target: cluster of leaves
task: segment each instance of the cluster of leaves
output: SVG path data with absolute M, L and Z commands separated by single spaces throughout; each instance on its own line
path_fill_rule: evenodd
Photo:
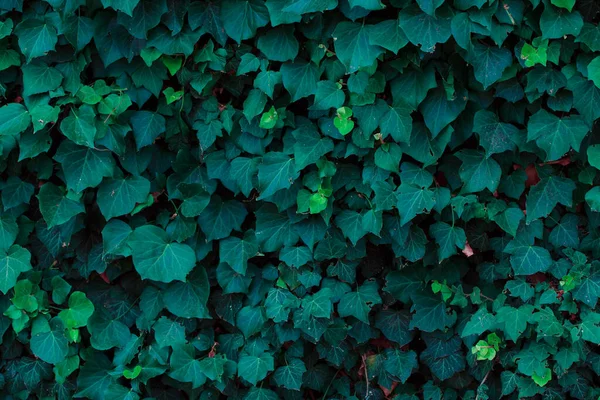
M 600 285 L 600 153 L 600 134 L 594 123 L 600 116 L 600 4 L 591 0 L 0 0 L 0 394 L 6 398 L 112 399 L 229 397 L 239 399 L 496 399 L 500 398 L 597 399 L 600 394 L 600 313 L 596 312 Z

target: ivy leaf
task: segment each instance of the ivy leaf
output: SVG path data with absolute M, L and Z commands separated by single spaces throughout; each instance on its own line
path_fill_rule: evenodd
M 169 361 L 170 370 L 169 375 L 172 378 L 185 383 L 191 383 L 193 388 L 198 388 L 206 382 L 207 377 L 202 372 L 200 361 L 195 358 L 195 348 L 190 344 L 182 344 L 174 347 L 171 355 Z
M 564 9 L 556 8 L 548 4 L 544 6 L 544 10 L 540 18 L 540 26 L 542 33 L 542 37 L 545 39 L 554 39 L 561 38 L 568 35 L 578 36 L 583 26 L 583 19 L 581 15 L 578 11 L 572 12 L 568 12 Z
M 415 313 L 410 323 L 410 329 L 416 328 L 426 332 L 432 332 L 436 330 L 443 330 L 447 327 L 451 326 L 455 323 L 457 316 L 454 311 L 448 312 L 445 303 L 440 296 L 435 296 L 431 294 L 417 293 L 411 296 L 414 303 L 410 310 Z
M 506 151 L 511 151 L 515 149 L 519 131 L 514 125 L 500 122 L 498 116 L 491 112 L 484 110 L 480 110 L 475 115 L 473 125 L 473 131 L 479 134 L 480 144 L 485 150 L 488 158 L 493 154 L 502 153 Z
M 68 189 L 78 193 L 89 187 L 94 187 L 98 186 L 104 177 L 111 177 L 114 171 L 115 165 L 114 161 L 111 155 L 105 152 L 91 149 L 87 147 L 78 146 L 71 142 L 66 141 L 61 143 L 54 157 L 55 160 L 61 163 L 66 180 Z
M 199 216 L 198 221 L 202 230 L 206 236 L 207 240 L 223 239 L 229 236 L 232 230 L 241 231 L 241 225 L 247 214 L 245 207 L 239 202 L 232 200 L 223 201 L 217 196 L 213 196 L 209 204 Z
M 468 59 L 473 66 L 476 78 L 483 86 L 486 89 L 499 80 L 502 76 L 503 71 L 512 64 L 512 56 L 510 51 L 505 48 L 499 48 L 495 46 L 487 46 L 479 43 L 475 43 L 469 48 Z
M 47 64 L 40 61 L 35 61 L 22 67 L 23 79 L 23 94 L 27 96 L 35 94 L 50 92 L 58 88 L 61 84 L 63 80 L 62 74 L 55 68 L 48 66 Z M 90 109 L 86 109 L 86 111 L 91 111 Z
M 30 343 L 32 352 L 42 360 L 51 364 L 56 364 L 64 360 L 68 353 L 68 342 L 64 332 L 64 327 L 62 323 L 58 318 L 51 320 L 47 330 L 33 335 Z
M 261 189 L 261 194 L 258 199 L 260 200 L 268 197 L 283 189 L 289 189 L 293 183 L 299 176 L 295 163 L 295 159 L 288 157 L 285 153 L 272 152 L 265 155 L 262 162 L 258 168 L 258 182 Z
M 464 110 L 468 100 L 466 92 L 459 92 L 453 99 L 448 99 L 445 89 L 437 88 L 428 94 L 426 99 L 420 104 L 419 109 L 425 118 L 425 123 L 431 132 L 433 138 L 437 137 L 445 127 L 456 119 L 460 113 Z
M 466 236 L 464 230 L 458 227 L 452 226 L 444 222 L 437 222 L 430 227 L 430 233 L 439 245 L 439 262 L 455 254 L 457 248 L 462 250 L 465 246 L 466 242 Z
M 393 348 L 385 350 L 385 359 L 383 363 L 383 367 L 385 371 L 399 379 L 404 384 L 412 374 L 412 371 L 418 367 L 417 354 L 413 351 L 401 351 L 398 349 Z
M 318 131 L 310 127 L 302 127 L 293 131 L 292 134 L 296 140 L 294 144 L 294 154 L 295 166 L 298 171 L 302 170 L 307 166 L 315 163 L 322 157 L 333 150 L 334 144 L 330 138 L 322 138 Z
M 150 191 L 150 182 L 143 177 L 131 176 L 130 177 L 118 179 L 109 179 L 105 180 L 100 184 L 97 195 L 97 201 L 99 208 L 106 220 L 131 213 L 136 205 L 145 201 Z
M 517 308 L 506 306 L 501 307 L 496 313 L 496 322 L 502 326 L 504 332 L 511 341 L 516 342 L 520 336 L 524 333 L 531 319 L 534 307 L 530 305 L 524 305 Z
M 347 210 L 343 210 L 336 218 L 336 225 L 341 229 L 343 234 L 347 238 L 355 245 L 367 232 L 363 226 L 363 217 L 360 213 L 353 211 Z
M 382 300 L 378 293 L 379 285 L 374 281 L 367 281 L 356 290 L 345 294 L 341 298 L 338 307 L 338 312 L 341 317 L 352 316 L 366 323 L 369 323 L 368 315 L 371 309 L 374 305 L 381 304 Z
M 17 35 L 19 47 L 28 60 L 29 61 L 34 58 L 46 55 L 48 52 L 53 51 L 58 40 L 57 32 L 55 27 L 41 20 L 29 18 L 17 25 L 15 29 L 15 35 Z
M 529 223 L 541 217 L 545 217 L 550 214 L 556 205 L 560 203 L 568 207 L 572 206 L 572 195 L 576 185 L 570 179 L 557 176 L 550 176 L 543 179 L 537 184 L 531 188 L 526 201 L 526 222 Z
M 133 132 L 138 150 L 153 143 L 160 134 L 166 132 L 166 122 L 164 117 L 160 114 L 147 111 L 137 111 L 132 115 L 130 120 L 133 130 Z
M 226 0 L 221 5 L 221 18 L 226 34 L 240 44 L 242 40 L 250 39 L 255 36 L 257 29 L 266 25 L 269 21 L 269 13 L 263 1 L 257 0 Z
M 525 246 L 517 249 L 511 256 L 510 261 L 512 267 L 515 275 L 532 275 L 539 272 L 546 272 L 552 263 L 552 259 L 550 253 L 544 248 L 536 246 Z
M 349 22 L 340 22 L 336 27 L 333 34 L 336 55 L 346 68 L 347 72 L 351 73 L 363 67 L 371 66 L 376 59 L 384 51 L 381 47 L 371 44 L 369 40 L 369 28 L 363 24 Z
M 244 234 L 244 239 L 240 239 L 235 237 L 229 237 L 220 241 L 219 244 L 219 251 L 221 262 L 225 262 L 230 265 L 233 270 L 239 274 L 244 275 L 246 274 L 248 260 L 258 254 L 258 245 L 254 231 L 250 230 Z
M 600 272 L 597 268 L 597 264 L 593 264 L 593 267 L 596 267 L 594 271 L 588 276 L 583 277 L 580 285 L 573 291 L 573 295 L 574 299 L 581 301 L 588 305 L 590 307 L 594 309 L 600 296 Z
M 94 312 L 94 305 L 86 296 L 83 292 L 75 291 L 70 296 L 68 302 L 68 307 L 60 312 L 58 316 L 63 322 L 65 326 L 69 329 L 84 327 Z
M 170 346 L 174 348 L 177 346 L 183 345 L 186 343 L 184 326 L 179 323 L 163 316 L 154 324 L 152 328 L 154 331 L 156 341 L 159 347 L 165 347 Z
M 60 129 L 63 134 L 73 142 L 78 145 L 94 148 L 94 143 L 97 132 L 97 129 L 95 123 L 96 115 L 92 107 L 88 105 L 85 105 L 76 110 L 72 108 L 71 114 L 62 121 L 60 125 Z
M 0 131 L 4 133 L 2 134 L 15 136 L 26 130 L 31 125 L 31 117 L 29 113 L 22 104 L 16 103 L 10 103 L 1 107 L 0 108 Z
M 433 52 L 437 43 L 444 43 L 451 37 L 451 11 L 447 8 L 441 8 L 437 11 L 435 16 L 428 14 L 415 5 L 411 5 L 400 12 L 400 26 L 411 43 L 415 45 L 421 45 L 422 50 L 426 52 Z
M 158 227 L 151 225 L 145 225 L 135 229 L 128 239 L 128 243 L 132 252 L 134 266 L 140 275 L 142 279 L 150 279 L 161 282 L 170 282 L 174 280 L 185 281 L 187 275 L 195 266 L 196 258 L 193 249 L 187 245 L 176 243 L 171 243 L 166 232 Z
M 253 385 L 255 385 L 266 377 L 269 372 L 274 370 L 274 358 L 268 353 L 265 352 L 257 355 L 241 355 L 238 361 L 238 375 Z
M 538 146 L 545 151 L 549 161 L 558 159 L 568 152 L 571 147 L 575 150 L 579 151 L 580 146 L 589 129 L 581 117 L 575 116 L 560 118 L 544 110 L 540 110 L 530 118 L 527 128 L 527 141 L 535 140 Z
M 129 16 L 133 16 L 133 11 L 136 7 L 140 0 L 101 0 L 102 4 L 105 8 L 110 7 L 116 10 L 121 11 Z
M 61 188 L 47 181 L 41 188 L 37 197 L 39 201 L 41 213 L 49 228 L 66 223 L 73 217 L 80 213 L 85 212 L 85 208 L 78 197 L 71 192 L 68 192 Z
M 294 390 L 298 391 L 301 390 L 302 380 L 303 375 L 307 371 L 304 363 L 301 359 L 293 358 L 288 360 L 285 366 L 278 367 L 274 374 L 273 378 L 277 386 L 283 387 L 290 390 Z
M 147 34 L 149 30 L 157 26 L 160 22 L 162 15 L 168 12 L 167 4 L 165 0 L 141 0 L 133 10 L 131 14 L 121 13 L 118 14 L 118 23 L 125 26 L 130 34 L 136 38 L 141 39 L 147 39 Z
M 315 94 L 320 74 L 318 68 L 312 63 L 301 61 L 291 63 L 286 63 L 282 65 L 280 69 L 283 85 L 290 94 L 293 102 L 303 98 Z
M 287 61 L 293 61 L 297 56 L 299 49 L 299 44 L 294 35 L 294 31 L 293 26 L 284 26 L 267 31 L 265 35 L 259 37 L 257 44 L 257 48 L 266 55 L 269 60 L 284 62 Z
M 17 279 L 20 273 L 28 271 L 32 269 L 31 262 L 31 255 L 28 250 L 25 249 L 18 245 L 14 245 L 6 250 L 0 250 L 0 290 L 3 294 L 7 294 L 10 289 L 13 288 L 17 281 Z
M 403 183 L 400 186 L 396 195 L 397 197 L 397 207 L 401 217 L 401 225 L 404 225 L 413 219 L 417 215 L 422 213 L 431 211 L 435 204 L 434 196 L 433 192 L 425 188 L 420 188 L 413 185 Z
M 498 187 L 502 173 L 499 164 L 492 158 L 488 158 L 480 151 L 466 149 L 455 155 L 463 162 L 459 171 L 460 178 L 464 183 L 462 191 L 465 193 L 479 192 L 487 188 L 493 193 Z

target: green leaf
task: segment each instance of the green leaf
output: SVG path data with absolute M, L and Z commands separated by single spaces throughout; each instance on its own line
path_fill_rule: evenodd
M 131 117 L 130 121 L 132 126 L 137 148 L 139 150 L 144 147 L 152 144 L 158 137 L 162 133 L 166 132 L 166 122 L 164 117 L 160 114 L 147 111 L 136 111 Z
M 221 17 L 225 31 L 229 37 L 239 43 L 243 40 L 249 39 L 255 36 L 257 29 L 266 25 L 269 21 L 269 14 L 268 10 L 263 2 L 258 0 L 226 0 L 221 5 Z
M 27 96 L 37 94 L 49 92 L 59 88 L 63 79 L 63 77 L 59 71 L 55 68 L 50 67 L 45 63 L 36 61 L 22 67 L 23 79 L 23 85 L 24 89 L 23 94 Z
M 54 107 L 47 105 L 36 105 L 31 111 L 31 118 L 33 125 L 34 129 L 34 133 L 38 132 L 45 127 L 48 123 L 54 124 L 58 119 L 60 112 L 61 111 L 59 107 Z
M 404 143 L 409 143 L 412 129 L 412 119 L 410 115 L 410 109 L 403 107 L 390 107 L 387 113 L 382 118 L 379 124 L 384 140 L 389 133 L 395 142 Z
M 463 162 L 459 171 L 459 175 L 464 184 L 462 189 L 463 193 L 467 193 L 480 192 L 487 188 L 493 193 L 498 187 L 502 173 L 500 166 L 493 158 L 487 158 L 484 153 L 474 150 L 463 150 L 455 155 Z
M 198 388 L 206 382 L 207 377 L 202 372 L 200 361 L 195 358 L 195 348 L 190 344 L 185 344 L 183 345 L 175 346 L 169 360 L 170 369 L 169 376 L 172 378 L 185 383 L 191 383 L 193 388 Z
M 186 343 L 185 332 L 183 325 L 166 317 L 162 316 L 153 326 L 156 341 L 159 347 L 165 347 L 170 346 L 174 348 L 177 346 L 182 345 Z
M 142 279 L 149 279 L 161 282 L 170 282 L 174 280 L 185 281 L 187 275 L 195 266 L 196 258 L 193 249 L 187 245 L 170 242 L 167 234 L 164 230 L 152 225 L 145 225 L 135 229 L 128 239 L 128 243 L 132 252 L 134 266 L 140 275 Z
M 562 8 L 564 8 L 571 12 L 575 4 L 576 0 L 552 0 L 551 3 L 555 6 Z
M 269 110 L 261 115 L 260 123 L 259 124 L 260 128 L 265 129 L 270 129 L 274 128 L 277 123 L 278 119 L 278 114 L 275 108 L 272 106 Z
M 359 286 L 356 291 L 354 291 L 344 294 L 341 298 L 338 307 L 338 312 L 341 317 L 352 316 L 368 324 L 369 320 L 368 316 L 371 309 L 374 305 L 381 304 L 382 300 L 378 293 L 379 287 L 375 281 L 366 281 L 363 285 Z
M 454 121 L 465 108 L 468 98 L 466 92 L 460 92 L 452 99 L 448 99 L 445 90 L 438 88 L 428 94 L 427 98 L 420 104 L 419 109 L 425 119 L 425 123 L 431 132 L 433 138 L 437 137 L 447 125 Z
M 274 370 L 274 358 L 268 353 L 265 352 L 257 355 L 241 355 L 238 361 L 238 376 L 252 384 L 255 385 L 266 377 L 268 373 Z
M 96 115 L 92 107 L 88 105 L 84 105 L 77 109 L 71 109 L 71 114 L 62 121 L 60 125 L 60 129 L 63 134 L 75 144 L 92 148 L 95 147 L 94 142 L 97 134 L 96 121 Z
M 73 143 L 68 141 L 63 141 L 59 147 L 54 157 L 55 160 L 61 163 L 65 176 L 68 189 L 78 193 L 89 187 L 94 187 L 98 186 L 104 177 L 110 177 L 114 174 L 115 163 L 113 158 L 109 153 L 91 149 L 87 147 L 78 146 Z
M 526 222 L 529 223 L 541 217 L 545 217 L 549 215 L 555 207 L 559 203 L 569 207 L 572 205 L 572 195 L 576 185 L 570 179 L 557 176 L 550 176 L 543 179 L 537 184 L 531 188 L 526 201 Z
M 464 327 L 461 333 L 461 337 L 467 337 L 472 335 L 476 335 L 478 336 L 487 331 L 492 329 L 496 323 L 496 318 L 491 314 L 487 311 L 486 307 L 481 307 L 478 311 L 474 313 Z
M 302 377 L 307 370 L 303 361 L 296 358 L 291 358 L 284 366 L 280 366 L 273 374 L 273 378 L 277 386 L 283 387 L 290 390 L 294 390 L 298 391 L 301 390 L 302 382 L 303 382 Z
M 439 245 L 439 262 L 455 254 L 456 254 L 456 248 L 461 250 L 465 247 L 466 241 L 466 236 L 464 230 L 458 227 L 452 226 L 444 222 L 437 222 L 430 227 L 430 233 Z
M 544 368 L 544 370 L 543 374 L 539 375 L 534 371 L 532 375 L 533 380 L 538 386 L 542 387 L 546 385 L 552 378 L 552 370 L 549 368 Z
M 444 43 L 451 37 L 451 19 L 452 15 L 448 8 L 441 8 L 437 11 L 435 16 L 428 14 L 415 5 L 411 5 L 400 12 L 400 26 L 409 41 L 415 45 L 421 45 L 421 49 L 426 52 L 433 52 L 437 43 Z
M 527 141 L 535 140 L 538 146 L 546 152 L 547 160 L 556 160 L 560 158 L 572 148 L 576 151 L 579 151 L 580 146 L 589 129 L 581 117 L 575 116 L 560 118 L 544 110 L 540 110 L 530 118 L 527 127 Z
M 283 26 L 269 30 L 266 34 L 259 37 L 257 41 L 257 47 L 269 60 L 282 62 L 289 61 L 293 61 L 297 56 L 299 49 L 299 44 L 294 35 L 294 31 L 293 26 Z
M 0 108 L 0 131 L 2 134 L 15 136 L 26 130 L 31 123 L 31 117 L 29 113 L 22 104 L 16 103 L 10 103 Z
M 16 26 L 14 33 L 18 38 L 19 47 L 30 62 L 32 58 L 34 58 L 46 55 L 48 52 L 53 51 L 58 40 L 57 32 L 54 26 L 50 25 L 45 21 L 31 18 L 25 20 Z
M 317 84 L 320 74 L 318 68 L 313 63 L 302 61 L 291 63 L 286 63 L 282 65 L 280 69 L 283 85 L 292 97 L 292 101 L 296 101 L 302 98 L 315 94 L 317 89 Z
M 293 183 L 299 176 L 295 163 L 295 159 L 287 156 L 286 154 L 277 152 L 270 152 L 265 155 L 262 162 L 258 167 L 258 181 L 260 189 L 260 195 L 258 201 L 271 196 L 280 190 L 285 189 L 289 189 Z
M 258 89 L 252 89 L 246 98 L 243 104 L 243 111 L 246 118 L 249 122 L 256 116 L 261 114 L 263 111 L 267 101 L 266 95 L 262 91 Z
M 102 4 L 105 8 L 110 7 L 116 10 L 121 11 L 130 16 L 134 13 L 133 12 L 140 0 L 101 0 Z
M 99 185 L 97 196 L 97 202 L 101 212 L 106 220 L 131 213 L 136 205 L 145 201 L 150 191 L 150 182 L 146 179 L 142 177 L 130 176 L 130 177 L 118 179 L 106 179 Z
M 383 367 L 386 372 L 398 378 L 400 382 L 405 383 L 411 375 L 414 369 L 418 368 L 417 355 L 414 351 L 402 351 L 395 348 L 385 349 L 385 359 L 383 363 Z
M 7 250 L 0 250 L 0 290 L 4 295 L 16 284 L 19 273 L 26 272 L 32 269 L 31 262 L 31 255 L 28 250 L 25 249 L 18 245 L 13 245 Z
M 483 85 L 484 89 L 486 89 L 499 80 L 502 76 L 504 70 L 512 64 L 512 54 L 507 48 L 499 48 L 495 46 L 487 46 L 476 42 L 469 50 L 468 59 L 473 66 L 475 74 L 475 78 Z
M 525 331 L 529 322 L 530 322 L 534 308 L 530 305 L 524 305 L 517 308 L 506 306 L 501 307 L 496 313 L 496 321 L 502 328 L 507 338 L 515 342 Z
M 473 125 L 473 131 L 479 134 L 480 144 L 486 151 L 486 156 L 489 157 L 493 154 L 502 153 L 506 151 L 513 151 L 516 147 L 516 143 L 518 139 L 519 131 L 514 125 L 500 122 L 498 116 L 491 112 L 484 110 L 480 110 L 475 115 Z
M 225 262 L 230 265 L 233 270 L 239 274 L 245 275 L 249 259 L 257 255 L 259 249 L 255 235 L 253 230 L 249 230 L 244 234 L 244 238 L 240 239 L 235 237 L 229 237 L 220 241 L 219 244 L 219 252 L 221 262 Z
M 351 73 L 361 68 L 371 66 L 380 54 L 384 51 L 381 47 L 371 44 L 369 40 L 369 27 L 363 24 L 348 22 L 339 22 L 332 34 L 334 41 L 334 46 L 336 54 L 339 60 L 345 65 L 347 72 Z
M 198 219 L 200 227 L 206 236 L 207 240 L 213 240 L 222 239 L 228 237 L 232 230 L 241 231 L 241 225 L 248 214 L 244 206 L 240 203 L 233 200 L 223 201 L 217 196 L 213 196 L 208 206 L 200 215 Z M 258 234 L 258 225 L 257 227 L 257 236 Z
M 75 291 L 70 296 L 68 302 L 68 307 L 60 312 L 58 316 L 63 322 L 67 329 L 84 327 L 94 312 L 94 305 L 86 296 L 83 292 Z
M 512 267 L 515 275 L 531 275 L 540 272 L 546 272 L 552 263 L 552 259 L 550 253 L 544 248 L 536 246 L 525 246 L 517 249 L 511 256 L 510 261 Z
M 344 210 L 338 214 L 335 221 L 337 226 L 340 228 L 344 236 L 349 239 L 352 243 L 354 245 L 365 235 L 367 234 L 367 230 L 363 228 L 363 217 L 360 213 L 353 211 L 348 210 Z
M 55 185 L 53 183 L 47 182 L 41 187 L 37 196 L 40 206 L 40 211 L 49 228 L 57 225 L 61 225 L 67 222 L 73 217 L 80 213 L 85 212 L 85 207 L 81 202 L 79 197 L 71 192 L 68 192 L 62 188 Z
M 432 332 L 436 330 L 444 330 L 447 326 L 452 326 L 456 320 L 457 316 L 454 311 L 448 312 L 445 303 L 440 296 L 436 296 L 428 294 L 419 293 L 412 296 L 413 304 L 411 311 L 416 311 L 410 323 L 410 329 L 416 328 L 426 332 Z
M 141 39 L 147 39 L 147 34 L 149 30 L 157 26 L 160 22 L 162 15 L 168 12 L 167 3 L 165 0 L 141 0 L 133 10 L 131 14 L 121 13 L 118 14 L 118 23 L 125 26 L 130 34 L 136 38 Z
M 583 19 L 578 11 L 572 12 L 568 12 L 564 9 L 556 8 L 548 4 L 545 4 L 543 13 L 540 18 L 540 26 L 542 33 L 542 37 L 545 39 L 557 39 L 569 35 L 578 36 L 583 26 Z
M 51 364 L 56 364 L 64 360 L 67 356 L 69 347 L 67 339 L 64 333 L 64 326 L 60 320 L 55 319 L 50 322 L 50 325 L 48 331 L 35 334 L 31 338 L 30 345 L 33 353 L 42 360 Z
M 419 214 L 431 211 L 435 204 L 434 193 L 426 188 L 421 188 L 413 185 L 402 183 L 396 193 L 397 199 L 397 206 L 401 219 L 401 225 L 404 225 L 410 221 Z
M 329 138 L 322 138 L 318 131 L 311 127 L 300 127 L 292 132 L 292 134 L 296 140 L 294 144 L 294 154 L 295 166 L 298 171 L 305 169 L 307 166 L 315 163 L 322 157 L 333 150 L 334 146 L 333 141 Z

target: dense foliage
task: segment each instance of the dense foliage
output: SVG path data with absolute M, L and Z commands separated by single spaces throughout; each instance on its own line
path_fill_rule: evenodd
M 600 394 L 600 314 L 596 310 L 600 287 L 600 199 L 600 136 L 593 124 L 600 116 L 600 4 L 592 0 L 117 0 L 0 0 L 0 397 L 120 399 L 165 398 L 304 399 L 497 399 L 502 398 L 597 399 Z

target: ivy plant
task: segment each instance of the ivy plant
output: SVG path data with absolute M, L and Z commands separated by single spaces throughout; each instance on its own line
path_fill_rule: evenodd
M 0 0 L 0 397 L 14 399 L 292 399 L 598 399 L 600 395 L 600 311 L 600 131 L 600 2 L 583 0 Z

